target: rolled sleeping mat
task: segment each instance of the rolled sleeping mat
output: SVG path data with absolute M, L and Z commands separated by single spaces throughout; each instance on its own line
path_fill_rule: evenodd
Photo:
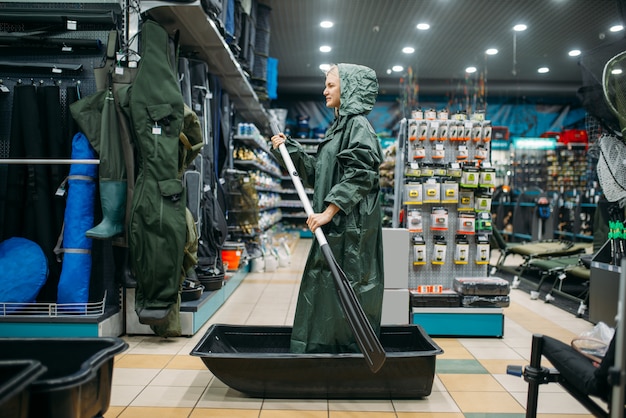
M 58 293 L 57 300 L 59 304 L 82 303 L 87 303 L 89 299 L 89 286 L 92 264 L 92 239 L 86 236 L 86 231 L 94 226 L 94 210 L 96 187 L 96 182 L 98 178 L 98 168 L 96 164 L 71 164 L 68 180 L 68 192 L 64 218 L 63 241 L 63 257 L 62 270 L 58 286 Z M 89 141 L 83 133 L 79 132 L 74 137 L 72 143 L 72 159 L 97 159 L 96 154 Z M 79 311 L 81 307 L 77 307 L 71 311 Z

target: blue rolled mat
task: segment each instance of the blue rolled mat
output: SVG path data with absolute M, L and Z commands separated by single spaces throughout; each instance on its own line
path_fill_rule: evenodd
M 63 257 L 62 270 L 58 286 L 57 300 L 59 304 L 80 303 L 87 303 L 89 299 L 89 287 L 92 264 L 92 239 L 86 237 L 85 233 L 94 226 L 94 207 L 98 169 L 97 164 L 71 164 L 68 180 L 68 191 L 64 219 L 63 242 Z M 97 159 L 96 154 L 85 135 L 79 132 L 74 137 L 72 143 L 72 159 Z M 70 309 L 76 312 L 82 309 Z

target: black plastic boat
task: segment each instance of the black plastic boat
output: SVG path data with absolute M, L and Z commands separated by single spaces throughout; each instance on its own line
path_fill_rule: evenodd
M 294 354 L 289 351 L 291 327 L 279 326 L 246 326 L 213 324 L 190 354 L 201 358 L 208 369 L 219 379 L 230 387 L 252 397 L 277 398 L 376 398 L 380 399 L 421 398 L 430 395 L 434 378 L 436 356 L 444 353 L 419 325 L 382 326 L 380 340 L 386 352 L 386 361 L 378 373 L 372 373 L 361 353 L 325 354 Z

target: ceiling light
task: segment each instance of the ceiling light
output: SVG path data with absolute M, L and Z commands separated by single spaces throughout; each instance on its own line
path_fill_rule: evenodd
M 391 74 L 392 72 L 392 70 L 391 69 L 387 69 L 386 72 L 387 74 Z
M 615 25 L 609 28 L 611 29 L 608 29 L 612 32 L 618 32 L 623 30 L 624 29 L 623 25 Z
M 324 28 L 330 28 L 334 26 L 334 23 L 330 21 L 322 21 L 320 24 L 321 27 Z
M 498 49 L 494 48 L 490 48 L 485 51 L 485 53 L 488 55 L 495 55 L 499 52 Z
M 472 66 L 465 68 L 465 72 L 470 73 L 475 73 L 477 70 L 477 68 L 473 66 Z
M 331 51 L 332 48 L 330 46 L 324 45 L 322 46 L 320 46 L 319 50 L 322 52 L 326 53 Z
M 407 54 L 411 54 L 415 52 L 415 49 L 412 47 L 404 47 L 402 50 L 403 53 Z
M 581 51 L 577 49 L 575 49 L 568 52 L 568 54 L 569 56 L 574 57 L 581 55 Z
M 523 31 L 525 31 L 527 28 L 528 27 L 524 24 L 518 24 L 513 27 L 513 30 L 518 32 Z
M 320 70 L 324 71 L 322 72 L 327 72 L 330 68 L 330 64 L 323 64 L 319 65 Z
M 549 72 L 549 68 L 547 67 L 542 67 L 538 68 L 537 72 L 540 73 L 547 73 Z
M 400 65 L 396 65 L 392 67 L 392 71 L 396 72 L 400 72 L 404 70 L 403 66 Z
M 614 68 L 613 70 L 612 68 L 611 74 L 615 75 L 619 75 L 622 74 L 622 69 L 620 68 Z
M 427 23 L 418 23 L 416 27 L 420 30 L 426 30 L 430 29 L 430 25 Z

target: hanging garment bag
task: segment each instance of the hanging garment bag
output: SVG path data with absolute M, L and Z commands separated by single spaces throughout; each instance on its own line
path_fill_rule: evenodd
M 132 85 L 119 91 L 120 103 L 131 123 L 138 156 L 138 171 L 132 203 L 128 234 L 131 266 L 137 283 L 135 299 L 136 312 L 141 323 L 158 326 L 167 323 L 169 312 L 178 306 L 184 248 L 187 240 L 186 225 L 186 200 L 179 163 L 179 136 L 183 127 L 184 104 L 172 55 L 173 46 L 166 31 L 156 22 L 147 20 L 141 26 L 142 46 L 138 72 Z

